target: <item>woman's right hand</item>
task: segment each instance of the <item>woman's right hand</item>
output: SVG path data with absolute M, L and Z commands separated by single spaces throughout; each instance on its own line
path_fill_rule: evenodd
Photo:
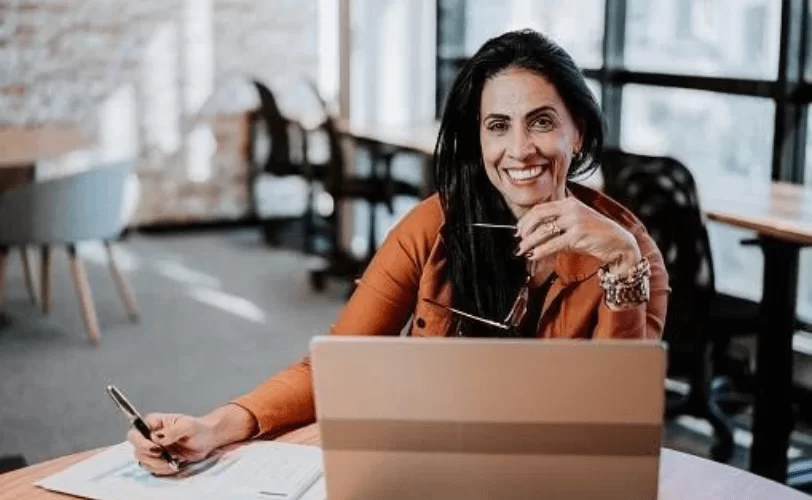
M 160 458 L 161 450 L 156 444 L 163 446 L 175 458 L 180 462 L 194 462 L 202 460 L 208 456 L 216 449 L 223 446 L 248 439 L 257 433 L 258 425 L 254 416 L 240 405 L 227 404 L 202 417 L 194 417 L 182 414 L 151 414 L 144 419 L 150 428 L 153 441 L 147 440 L 136 429 L 130 429 L 127 436 L 135 449 L 135 457 L 144 468 L 156 475 L 171 475 L 180 472 L 173 469 L 170 464 Z
M 161 449 L 158 445 L 162 446 L 180 463 L 190 463 L 202 460 L 218 447 L 215 431 L 215 426 L 209 424 L 205 419 L 182 414 L 160 414 L 156 413 L 148 415 L 145 419 L 152 432 L 152 441 L 145 438 L 136 429 L 131 428 L 126 438 L 135 447 L 135 457 L 142 467 L 156 475 L 171 475 L 179 472 L 167 462 L 161 458 Z

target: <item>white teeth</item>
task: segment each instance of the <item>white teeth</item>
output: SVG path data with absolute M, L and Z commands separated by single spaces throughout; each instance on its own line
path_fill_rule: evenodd
M 509 176 L 514 180 L 525 180 L 530 179 L 536 177 L 540 175 L 543 169 L 539 166 L 526 169 L 511 169 L 507 170 Z

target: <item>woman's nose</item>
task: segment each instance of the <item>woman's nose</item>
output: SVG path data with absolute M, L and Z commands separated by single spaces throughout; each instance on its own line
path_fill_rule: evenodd
M 517 160 L 522 160 L 534 154 L 536 148 L 535 147 L 531 140 L 530 135 L 527 131 L 519 127 L 513 128 L 508 155 Z

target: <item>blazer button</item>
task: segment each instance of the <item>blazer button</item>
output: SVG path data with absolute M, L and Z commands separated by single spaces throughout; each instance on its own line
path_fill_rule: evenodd
M 416 324 L 418 328 L 425 328 L 426 324 L 425 320 L 421 317 L 418 317 L 416 320 Z

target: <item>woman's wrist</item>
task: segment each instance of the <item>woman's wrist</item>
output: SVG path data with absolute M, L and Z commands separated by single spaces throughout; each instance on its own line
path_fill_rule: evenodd
M 247 409 L 235 404 L 227 404 L 210 412 L 201 419 L 211 429 L 218 448 L 230 444 L 246 440 L 254 436 L 257 432 L 258 425 L 255 417 Z
M 628 235 L 629 240 L 617 253 L 614 259 L 606 264 L 606 269 L 611 273 L 618 276 L 627 276 L 635 266 L 639 264 L 642 259 L 642 255 L 636 241 L 631 235 Z
M 650 266 L 648 261 L 643 258 L 635 240 L 632 236 L 628 235 L 631 241 L 617 253 L 617 256 L 602 267 L 598 274 L 599 283 L 604 293 L 604 302 L 612 311 L 617 311 L 634 308 L 647 302 L 649 297 L 649 288 Z

